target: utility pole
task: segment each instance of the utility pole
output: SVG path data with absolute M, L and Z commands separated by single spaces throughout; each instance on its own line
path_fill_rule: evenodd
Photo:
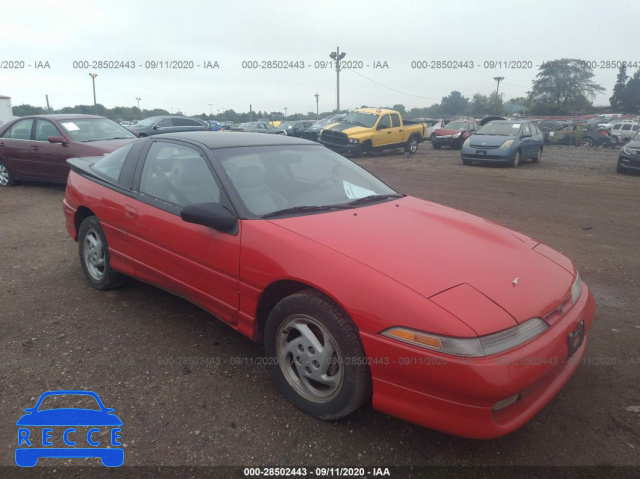
M 138 104 L 137 105 L 138 109 L 140 108 L 140 104 L 141 98 L 137 97 L 134 98 L 136 99 Z
M 92 79 L 93 87 L 94 107 L 94 114 L 97 114 L 97 106 L 96 97 L 95 82 L 95 78 L 99 75 L 96 73 L 89 73 L 89 75 Z
M 213 112 L 212 108 L 213 104 L 209 104 L 210 108 L 210 116 L 213 116 Z
M 315 94 L 316 102 L 317 118 L 319 118 L 319 94 L 317 93 Z
M 336 51 L 330 53 L 330 57 L 336 62 L 337 84 L 337 111 L 340 112 L 340 95 L 339 74 L 341 69 L 340 66 L 340 61 L 346 56 L 346 52 L 340 53 L 338 46 Z
M 505 79 L 505 77 L 494 77 L 494 80 L 497 81 L 496 95 L 498 95 L 499 91 L 499 85 L 501 81 Z

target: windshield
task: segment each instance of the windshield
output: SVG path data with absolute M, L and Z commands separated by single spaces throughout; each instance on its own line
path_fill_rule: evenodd
M 351 123 L 365 127 L 370 128 L 374 126 L 379 116 L 377 113 L 352 112 L 347 114 L 345 118 L 341 121 L 347 123 Z
M 130 131 L 112 121 L 105 118 L 77 118 L 79 119 L 61 120 L 58 122 L 65 130 L 73 141 L 82 142 L 86 142 L 116 139 L 132 139 L 137 138 Z
M 445 129 L 460 130 L 464 131 L 468 130 L 469 124 L 468 122 L 463 122 L 454 121 L 447 123 L 444 127 Z
M 221 163 L 236 191 L 249 212 L 257 217 L 285 209 L 306 206 L 346 205 L 350 201 L 374 195 L 383 195 L 396 194 L 391 188 L 362 168 L 349 160 L 323 147 L 282 145 L 283 146 L 232 148 L 219 151 Z
M 162 118 L 160 117 L 151 117 L 140 121 L 135 125 L 137 126 L 141 126 L 148 127 L 152 126 Z
M 521 127 L 521 123 L 490 122 L 480 128 L 476 134 L 477 135 L 490 135 L 513 136 L 517 135 Z

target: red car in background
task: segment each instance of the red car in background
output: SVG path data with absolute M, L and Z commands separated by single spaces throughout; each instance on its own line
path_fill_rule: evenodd
M 81 267 L 89 283 L 98 290 L 119 286 L 129 275 L 194 302 L 249 338 L 264 343 L 271 374 L 283 395 L 298 408 L 317 418 L 331 420 L 348 415 L 369 400 L 380 411 L 427 427 L 477 439 L 501 436 L 521 427 L 558 393 L 580 365 L 595 312 L 594 298 L 570 260 L 542 243 L 489 221 L 431 202 L 401 194 L 349 160 L 316 143 L 288 136 L 256 134 L 226 135 L 194 132 L 142 138 L 104 157 L 72 159 L 63 207 L 67 231 L 78 242 Z
M 134 140 L 136 136 L 120 125 L 104 117 L 91 115 L 62 114 L 23 117 L 15 120 L 0 128 L 0 186 L 13 186 L 21 180 L 30 180 L 65 183 L 70 169 L 65 160 L 73 157 L 86 156 L 98 156 L 112 151 Z
M 443 146 L 447 146 L 451 148 L 461 149 L 463 142 L 481 127 L 475 120 L 457 119 L 449 122 L 443 127 L 435 130 L 432 140 L 432 145 L 434 149 L 439 149 Z

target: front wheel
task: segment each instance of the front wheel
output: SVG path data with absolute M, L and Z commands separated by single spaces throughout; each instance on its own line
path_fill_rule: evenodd
M 520 163 L 521 155 L 520 150 L 517 150 L 511 163 L 512 168 L 513 167 L 517 167 Z
M 0 186 L 13 186 L 18 184 L 5 162 L 2 160 L 0 160 Z
M 414 155 L 417 151 L 418 147 L 418 142 L 417 138 L 413 137 L 409 139 L 404 148 L 404 151 L 409 153 Z
M 101 290 L 112 288 L 123 284 L 126 278 L 121 274 L 112 269 L 110 265 L 110 258 L 107 241 L 98 219 L 96 216 L 91 216 L 84 219 L 80 226 L 78 236 L 78 243 L 80 260 L 84 274 L 90 284 L 95 288 Z
M 588 137 L 586 137 L 582 139 L 580 145 L 583 147 L 592 147 L 594 146 L 594 142 L 592 138 Z
M 346 416 L 354 411 L 368 399 L 371 393 L 370 375 L 357 329 L 344 312 L 334 303 L 316 291 L 309 290 L 296 293 L 281 300 L 270 313 L 265 330 L 265 351 L 269 360 L 270 372 L 279 390 L 294 405 L 317 419 L 330 420 Z
M 441 147 L 441 145 L 437 144 L 432 142 L 432 147 L 437 150 L 439 150 Z

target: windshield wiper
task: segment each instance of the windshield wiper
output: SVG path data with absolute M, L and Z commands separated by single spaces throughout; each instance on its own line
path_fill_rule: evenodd
M 381 200 L 385 199 L 398 198 L 403 198 L 405 195 L 397 194 L 385 194 L 381 195 L 375 194 L 377 195 L 371 195 L 356 199 L 347 203 L 346 205 L 350 205 L 352 206 Z
M 353 207 L 348 204 L 336 204 L 334 205 L 322 205 L 316 206 L 308 205 L 296 206 L 287 208 L 269 213 L 268 213 L 260 217 L 264 219 L 285 214 L 301 212 L 306 212 L 329 211 L 334 210 L 349 209 Z

